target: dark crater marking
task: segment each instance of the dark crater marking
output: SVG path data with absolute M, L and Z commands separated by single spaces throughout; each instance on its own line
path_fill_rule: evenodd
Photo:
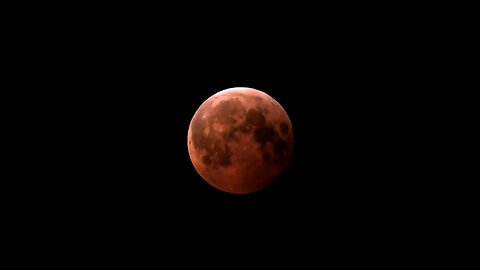
M 207 153 L 202 157 L 202 161 L 206 166 L 210 166 L 215 169 L 222 167 L 227 167 L 231 165 L 231 160 L 232 152 L 228 145 L 229 140 L 234 139 L 234 132 L 231 131 L 223 135 L 223 139 L 213 132 L 213 125 L 215 122 L 221 124 L 232 125 L 236 120 L 233 115 L 241 112 L 242 108 L 240 101 L 232 99 L 228 100 L 222 101 L 210 112 L 213 115 L 207 119 L 202 117 L 205 112 L 205 106 L 202 107 L 192 121 L 192 138 L 195 148 L 201 150 L 203 150 Z M 207 135 L 205 131 L 208 126 L 212 132 Z
M 286 151 L 288 147 L 288 142 L 282 139 L 272 124 L 267 122 L 265 116 L 265 110 L 260 108 L 248 110 L 245 119 L 241 125 L 237 127 L 232 126 L 238 121 L 234 116 L 243 113 L 244 109 L 239 101 L 235 99 L 230 99 L 221 102 L 212 112 L 210 119 L 202 119 L 203 113 L 201 109 L 192 122 L 192 139 L 194 146 L 198 149 L 205 150 L 206 154 L 202 158 L 202 162 L 207 166 L 217 169 L 220 167 L 227 167 L 231 165 L 232 152 L 228 145 L 231 140 L 239 141 L 235 133 L 240 132 L 245 134 L 253 131 L 253 136 L 260 146 L 263 153 L 263 160 L 266 162 L 279 163 L 283 162 Z M 204 132 L 207 126 L 212 130 L 215 122 L 233 127 L 221 137 L 213 132 L 207 135 Z M 280 132 L 286 134 L 289 128 L 286 122 L 282 122 L 279 127 Z M 266 151 L 266 146 L 269 141 L 273 146 L 273 153 L 271 154 Z
M 259 143 L 261 148 L 264 153 L 263 156 L 263 160 L 266 162 L 270 162 L 277 163 L 282 162 L 286 151 L 288 146 L 288 142 L 282 139 L 277 132 L 272 124 L 267 122 L 265 116 L 264 117 L 265 111 L 262 109 L 250 109 L 247 114 L 243 130 L 247 130 L 247 132 L 254 129 L 254 136 L 255 140 Z M 273 147 L 273 157 L 265 150 L 266 146 L 268 142 L 272 143 Z M 247 127 L 253 127 L 253 129 L 247 129 Z

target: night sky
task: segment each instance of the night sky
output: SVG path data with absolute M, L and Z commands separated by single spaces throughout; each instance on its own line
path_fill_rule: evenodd
M 414 134 L 403 127 L 410 110 L 404 101 L 415 97 L 409 76 L 409 52 L 398 37 L 397 25 L 388 19 L 393 13 L 372 15 L 368 7 L 327 4 L 292 5 L 288 3 L 262 6 L 251 4 L 182 4 L 175 1 L 162 1 L 160 6 L 110 9 L 93 12 L 89 20 L 67 26 L 61 39 L 66 43 L 57 76 L 62 81 L 62 111 L 67 112 L 58 139 L 64 141 L 59 157 L 59 181 L 51 185 L 52 203 L 60 211 L 89 224 L 93 222 L 115 230 L 115 224 L 151 232 L 157 227 L 168 226 L 172 229 L 185 224 L 205 225 L 214 234 L 216 224 L 230 224 L 234 230 L 254 230 L 255 225 L 266 231 L 272 226 L 278 226 L 285 231 L 321 233 L 327 238 L 364 235 L 390 229 L 405 221 L 401 217 L 411 213 L 419 199 L 419 186 L 408 168 L 414 164 L 406 156 Z M 187 132 L 190 120 L 201 103 L 218 91 L 239 86 L 253 88 L 266 92 L 282 105 L 290 117 L 294 132 L 294 150 L 291 165 L 283 176 L 263 191 L 249 195 L 232 195 L 217 190 L 206 183 L 196 172 L 189 158 L 187 148 Z M 287 225 L 290 221 L 298 226 L 294 229 Z M 195 235 L 195 229 L 184 233 Z

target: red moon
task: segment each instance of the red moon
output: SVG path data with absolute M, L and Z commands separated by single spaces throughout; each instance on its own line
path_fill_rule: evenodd
M 293 147 L 293 133 L 291 121 L 285 110 L 274 98 L 263 92 L 252 88 L 240 87 L 235 87 L 218 92 L 210 97 L 201 104 L 191 120 L 188 131 L 188 152 L 194 167 L 200 176 L 212 186 L 222 191 L 237 194 L 246 194 L 256 192 L 264 189 L 284 173 L 290 163 Z

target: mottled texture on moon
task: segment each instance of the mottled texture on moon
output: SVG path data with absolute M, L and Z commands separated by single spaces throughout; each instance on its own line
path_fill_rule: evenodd
M 191 160 L 196 170 L 209 184 L 222 191 L 239 194 L 245 194 L 259 191 L 269 185 L 285 171 L 290 161 L 293 148 L 293 133 L 291 121 L 282 106 L 274 99 L 265 93 L 255 89 L 242 87 L 236 87 L 221 91 L 213 95 L 200 105 L 192 119 L 188 131 L 188 149 Z

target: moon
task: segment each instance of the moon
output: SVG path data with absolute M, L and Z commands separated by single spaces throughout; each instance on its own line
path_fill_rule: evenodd
M 212 186 L 222 191 L 235 194 L 247 194 L 257 192 L 267 187 L 286 171 L 291 160 L 293 149 L 293 133 L 292 124 L 288 115 L 284 109 L 274 98 L 259 90 L 246 87 L 234 87 L 216 93 L 203 102 L 192 117 L 188 130 L 188 149 L 189 155 L 195 169 L 202 178 Z

